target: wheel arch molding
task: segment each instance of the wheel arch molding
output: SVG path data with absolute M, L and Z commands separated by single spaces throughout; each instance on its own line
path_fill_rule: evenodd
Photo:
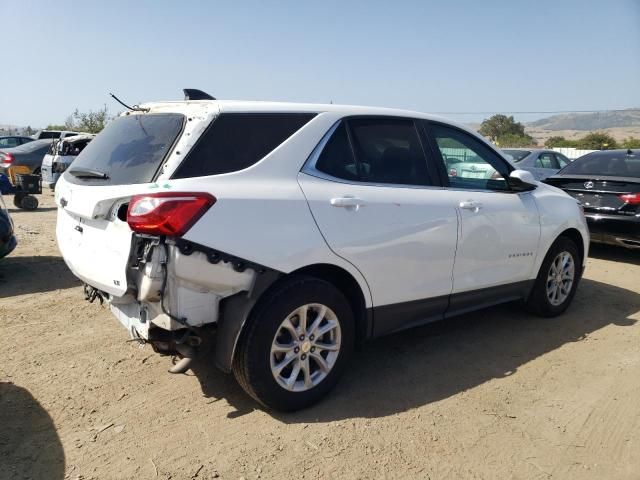
M 287 274 L 271 270 L 258 275 L 252 290 L 248 292 L 241 292 L 222 300 L 220 308 L 221 314 L 216 335 L 215 355 L 214 362 L 217 367 L 225 372 L 230 373 L 237 346 L 246 324 L 255 306 L 264 295 L 269 295 L 269 290 L 277 283 L 293 275 L 304 275 L 320 279 L 332 284 L 343 293 L 351 308 L 355 322 L 356 343 L 359 344 L 371 337 L 373 328 L 371 309 L 366 308 L 365 294 L 357 281 L 347 270 L 332 264 L 313 264 L 298 269 Z

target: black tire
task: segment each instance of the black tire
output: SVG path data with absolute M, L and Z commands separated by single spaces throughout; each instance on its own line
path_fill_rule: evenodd
M 39 204 L 37 197 L 31 195 L 27 195 L 22 198 L 21 203 L 21 208 L 27 210 L 34 210 L 38 208 Z
M 352 310 L 344 295 L 328 282 L 313 277 L 294 275 L 280 282 L 266 292 L 254 308 L 239 340 L 232 367 L 235 377 L 244 390 L 252 397 L 266 407 L 281 411 L 293 411 L 308 407 L 317 402 L 334 387 L 345 368 L 353 351 L 355 330 Z M 283 321 L 297 309 L 308 304 L 323 304 L 334 312 L 340 326 L 341 339 L 339 352 L 331 370 L 318 384 L 307 390 L 298 392 L 287 390 L 277 382 L 271 369 L 271 348 L 273 340 Z
M 22 202 L 23 198 L 27 195 L 24 193 L 17 193 L 14 195 L 13 202 L 14 206 L 17 208 L 22 208 Z
M 569 306 L 574 296 L 582 274 L 582 264 L 583 260 L 580 255 L 578 248 L 574 241 L 569 238 L 561 235 L 551 246 L 541 266 L 532 291 L 526 303 L 528 310 L 535 314 L 545 317 L 554 317 L 563 313 Z M 547 286 L 548 276 L 553 262 L 562 252 L 566 252 L 570 254 L 574 263 L 574 279 L 567 296 L 560 304 L 554 305 L 549 298 L 547 294 Z

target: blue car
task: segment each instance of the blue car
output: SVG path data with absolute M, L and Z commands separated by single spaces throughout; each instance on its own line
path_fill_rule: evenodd
M 5 257 L 15 249 L 17 242 L 14 233 L 13 223 L 9 215 L 8 211 L 1 195 L 0 196 L 0 258 Z

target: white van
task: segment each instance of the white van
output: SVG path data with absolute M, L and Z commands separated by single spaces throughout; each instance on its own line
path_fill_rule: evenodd
M 36 140 L 54 138 L 54 139 L 65 138 L 73 136 L 79 135 L 83 132 L 68 131 L 52 130 L 40 130 L 30 137 Z

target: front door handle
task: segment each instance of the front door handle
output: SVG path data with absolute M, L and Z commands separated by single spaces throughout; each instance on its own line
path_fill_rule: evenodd
M 365 205 L 365 202 L 361 199 L 356 197 L 346 196 L 344 197 L 337 197 L 330 200 L 331 205 L 335 207 L 349 208 L 353 208 L 357 210 L 360 207 Z
M 466 200 L 468 201 L 461 201 L 459 205 L 460 209 L 470 210 L 476 212 L 477 212 L 483 207 L 482 203 L 470 200 Z

